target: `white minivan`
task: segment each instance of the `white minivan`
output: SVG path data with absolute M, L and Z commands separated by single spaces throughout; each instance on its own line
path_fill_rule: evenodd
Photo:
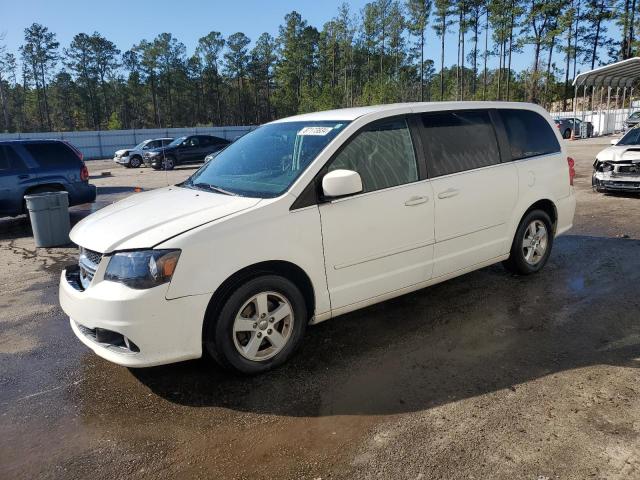
M 223 366 L 245 373 L 260 373 L 284 362 L 300 344 L 307 326 L 499 262 L 518 275 L 538 272 L 548 260 L 555 237 L 571 228 L 575 209 L 573 160 L 568 158 L 548 112 L 533 104 L 497 102 L 445 102 L 400 104 L 354 108 L 299 115 L 266 124 L 238 140 L 180 184 L 131 196 L 87 217 L 73 228 L 70 238 L 80 247 L 79 264 L 62 271 L 59 298 L 77 337 L 104 359 L 130 367 L 145 367 L 201 357 L 206 351 Z

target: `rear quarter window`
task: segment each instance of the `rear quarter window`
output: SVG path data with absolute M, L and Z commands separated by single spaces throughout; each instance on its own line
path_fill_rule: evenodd
M 37 163 L 42 167 L 67 167 L 80 165 L 80 161 L 72 149 L 60 142 L 38 142 L 40 143 L 25 144 L 23 145 Z
M 518 160 L 536 156 L 557 153 L 561 151 L 560 145 L 552 128 L 546 120 L 539 114 L 533 111 L 528 110 L 510 109 L 500 109 L 499 112 L 503 122 L 510 145 L 511 157 L 512 160 Z

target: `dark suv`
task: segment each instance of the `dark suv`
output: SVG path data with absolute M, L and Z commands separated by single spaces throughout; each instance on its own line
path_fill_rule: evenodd
M 221 150 L 232 142 L 225 139 L 209 135 L 191 135 L 177 138 L 167 146 L 162 148 L 157 148 L 144 153 L 143 157 L 146 165 L 158 170 L 162 169 L 171 170 L 177 165 L 189 163 L 193 163 L 204 162 L 205 157 L 210 154 Z
M 81 152 L 68 143 L 56 140 L 17 140 L 13 141 L 0 141 L 0 216 L 14 216 L 25 213 L 24 195 L 52 191 L 68 191 L 70 205 L 94 202 L 96 196 L 96 187 L 88 183 L 89 175 L 88 170 L 83 161 Z

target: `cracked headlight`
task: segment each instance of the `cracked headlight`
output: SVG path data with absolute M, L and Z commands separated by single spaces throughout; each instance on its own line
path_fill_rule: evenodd
M 133 289 L 148 289 L 171 281 L 172 276 L 175 270 L 180 254 L 180 250 L 140 250 L 138 251 L 118 252 L 111 256 L 104 276 L 105 280 L 121 283 Z

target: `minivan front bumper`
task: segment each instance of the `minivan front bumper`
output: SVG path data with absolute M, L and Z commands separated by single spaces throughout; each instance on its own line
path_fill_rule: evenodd
M 635 192 L 640 192 L 640 173 L 627 175 L 615 174 L 608 172 L 600 172 L 594 171 L 592 179 L 592 186 L 598 191 L 602 192 L 606 191 Z
M 202 325 L 210 295 L 194 295 L 171 300 L 165 298 L 168 284 L 145 290 L 135 290 L 115 282 L 95 279 L 85 291 L 80 287 L 77 266 L 72 266 L 62 271 L 60 279 L 59 298 L 62 309 L 69 317 L 72 330 L 81 341 L 101 357 L 114 363 L 129 367 L 148 367 L 202 357 Z

